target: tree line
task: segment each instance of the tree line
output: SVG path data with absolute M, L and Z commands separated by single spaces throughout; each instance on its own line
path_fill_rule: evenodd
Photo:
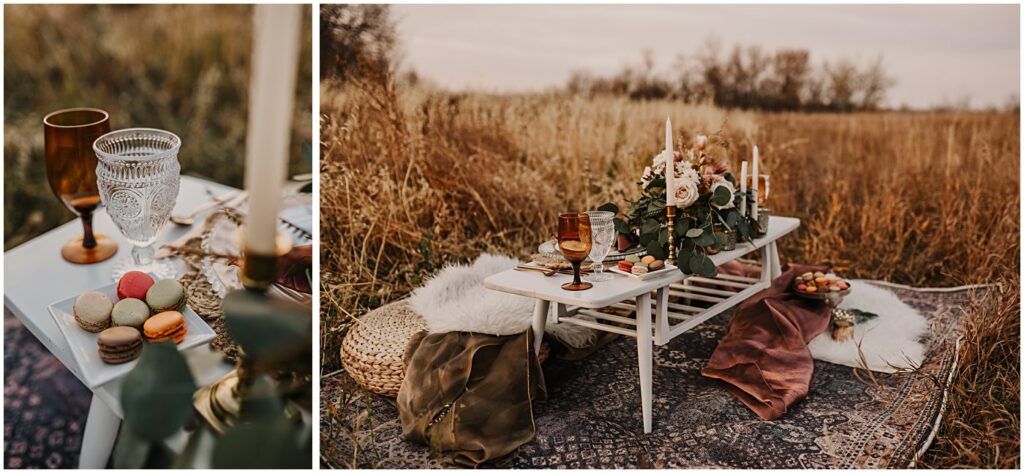
M 844 58 L 831 62 L 826 61 L 815 67 L 807 50 L 786 48 L 769 52 L 758 46 L 735 45 L 726 54 L 718 41 L 708 40 L 700 51 L 691 55 L 679 55 L 668 73 L 656 74 L 652 51 L 645 52 L 639 64 L 626 64 L 618 73 L 603 77 L 584 71 L 574 72 L 564 87 L 569 93 L 589 96 L 602 95 L 625 96 L 637 100 L 675 99 L 694 103 L 711 101 L 720 107 L 777 111 L 823 111 L 846 112 L 879 109 L 887 91 L 895 82 L 885 73 L 880 56 L 863 64 Z
M 847 58 L 813 64 L 808 50 L 795 48 L 784 48 L 769 52 L 758 46 L 734 45 L 727 53 L 717 40 L 707 40 L 695 54 L 679 54 L 667 72 L 656 73 L 653 55 L 650 51 L 644 53 L 639 64 L 626 64 L 616 74 L 600 76 L 584 71 L 573 72 L 564 87 L 567 93 L 588 96 L 605 95 L 626 96 L 635 100 L 675 99 L 693 103 L 712 102 L 720 107 L 776 111 L 823 111 L 844 112 L 876 110 L 881 107 L 886 91 L 895 83 L 884 71 L 881 56 L 861 64 Z M 388 5 L 335 5 L 322 5 L 320 19 L 321 41 L 320 45 L 321 79 L 332 78 L 341 82 L 358 75 L 376 75 L 393 73 L 399 64 L 400 50 L 394 22 Z M 419 82 L 416 71 L 407 71 L 400 77 L 407 85 Z

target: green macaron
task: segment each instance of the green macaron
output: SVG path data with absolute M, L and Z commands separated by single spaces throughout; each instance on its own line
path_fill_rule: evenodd
M 171 310 L 180 311 L 186 306 L 186 296 L 184 288 L 177 280 L 171 279 L 164 279 L 157 282 L 150 287 L 146 295 L 146 302 L 153 313 L 157 313 Z
M 140 330 L 146 320 L 150 315 L 150 309 L 146 303 L 139 299 L 131 298 L 127 298 L 121 300 L 114 305 L 112 313 L 113 326 L 129 326 Z

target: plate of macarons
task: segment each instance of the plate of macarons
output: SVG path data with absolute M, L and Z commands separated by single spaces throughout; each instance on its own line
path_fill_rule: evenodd
M 148 273 L 132 271 L 121 277 L 117 283 L 88 291 L 50 305 L 49 310 L 68 343 L 77 362 L 84 382 L 92 389 L 128 374 L 141 354 L 144 343 L 174 342 L 180 351 L 212 341 L 216 333 L 188 305 L 184 287 L 175 279 L 159 279 Z
M 663 260 L 657 259 L 654 256 L 648 255 L 641 257 L 637 255 L 628 255 L 625 259 L 618 261 L 616 265 L 608 269 L 609 271 L 634 278 L 644 280 L 657 277 L 678 269 L 675 265 L 669 264 Z

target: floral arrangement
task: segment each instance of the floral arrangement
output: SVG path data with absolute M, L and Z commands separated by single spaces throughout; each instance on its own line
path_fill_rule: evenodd
M 730 173 L 728 164 L 707 154 L 707 136 L 698 136 L 690 150 L 672 152 L 672 163 L 666 163 L 666 153 L 659 153 L 644 170 L 639 182 L 641 196 L 629 205 L 624 218 L 616 218 L 616 231 L 645 248 L 648 254 L 660 259 L 667 257 L 669 240 L 667 227 L 665 165 L 673 165 L 676 211 L 673 230 L 676 247 L 676 264 L 684 273 L 712 277 L 716 275 L 715 265 L 708 256 L 723 250 L 731 232 L 738 239 L 751 240 L 754 223 L 737 209 L 743 199 L 752 199 L 751 192 L 741 195 L 736 178 Z M 601 208 L 619 213 L 618 206 L 607 204 Z

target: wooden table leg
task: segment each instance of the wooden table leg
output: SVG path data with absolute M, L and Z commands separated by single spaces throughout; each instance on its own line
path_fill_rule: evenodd
M 637 341 L 639 373 L 641 393 L 644 433 L 652 433 L 652 413 L 653 351 L 650 305 L 651 299 L 649 292 L 636 297 L 637 317 Z
M 777 243 L 774 241 L 769 244 L 771 265 L 771 281 L 781 276 L 782 272 L 779 253 L 778 250 Z
M 669 288 L 666 286 L 660 288 L 656 291 L 655 312 L 654 343 L 660 346 L 665 345 L 669 340 L 668 305 Z
M 93 395 L 84 431 L 78 467 L 82 469 L 99 469 L 106 468 L 107 462 L 110 457 L 116 438 L 121 421 L 99 396 Z
M 540 299 L 536 299 L 535 308 L 532 325 L 535 345 L 534 347 L 535 353 L 539 355 L 543 338 L 544 330 L 546 324 L 548 312 L 550 305 L 549 301 Z

